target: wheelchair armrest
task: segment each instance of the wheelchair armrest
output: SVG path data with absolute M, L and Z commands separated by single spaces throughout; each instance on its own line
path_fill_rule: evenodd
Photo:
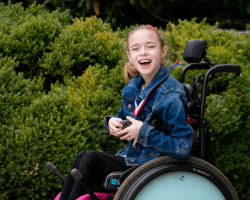
M 124 172 L 123 173 L 120 177 L 119 182 L 121 185 L 125 179 L 135 170 L 142 165 L 137 165 L 135 166 L 134 166 Z
M 120 185 L 120 180 L 119 182 L 120 177 L 123 173 L 125 171 L 114 171 L 116 172 L 112 172 L 108 174 L 101 179 L 101 187 L 108 190 L 117 190 Z
M 134 166 L 125 171 L 118 171 L 112 172 L 108 174 L 102 178 L 100 184 L 101 182 L 101 186 L 103 189 L 112 190 L 117 190 L 118 188 L 129 175 L 136 169 L 142 165 L 137 165 L 135 166 Z
M 191 108 L 195 105 L 196 101 L 196 93 L 195 89 L 188 84 L 186 83 L 181 83 L 188 99 L 188 101 L 187 105 L 185 109 L 186 113 L 191 110 Z

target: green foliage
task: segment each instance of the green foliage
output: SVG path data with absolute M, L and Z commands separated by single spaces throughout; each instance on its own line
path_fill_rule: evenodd
M 186 20 L 182 21 L 176 26 L 172 24 L 167 24 L 167 30 L 165 33 L 166 44 L 167 44 L 169 48 L 170 62 L 169 66 L 180 59 L 183 63 L 182 67 L 188 64 L 183 59 L 183 55 L 186 43 L 188 40 L 203 39 L 207 42 L 209 48 L 208 49 L 207 56 L 212 62 L 216 62 L 218 64 L 237 64 L 244 67 L 248 64 L 248 57 L 250 56 L 249 45 L 250 40 L 247 40 L 245 36 L 241 33 L 237 33 L 237 34 L 232 31 L 224 31 L 217 28 L 217 26 L 211 26 L 207 24 L 205 19 L 200 23 L 196 23 L 194 18 L 193 20 L 189 22 Z M 213 93 L 222 93 L 226 88 L 229 82 L 237 76 L 230 74 L 219 74 L 220 76 L 216 79 L 211 82 L 208 87 L 208 94 Z M 190 71 L 187 73 L 185 81 L 191 83 L 193 82 L 193 77 L 198 76 L 203 77 L 206 71 L 204 70 L 200 70 L 198 71 Z M 177 79 L 179 78 L 179 75 L 182 68 L 180 67 L 171 72 L 173 76 Z
M 0 6 L 0 19 L 1 23 L 0 24 L 0 30 L 2 34 L 9 33 L 10 30 L 14 27 L 21 25 L 33 17 L 39 17 L 39 16 L 47 19 L 52 18 L 58 19 L 63 25 L 69 24 L 70 20 L 68 15 L 68 11 L 62 12 L 60 12 L 57 8 L 55 11 L 51 12 L 46 11 L 43 6 L 39 5 L 37 5 L 34 3 L 28 8 L 25 10 L 21 3 L 13 4 L 11 4 L 10 0 L 7 6 L 5 6 L 1 1 Z
M 0 7 L 1 12 L 0 15 L 0 52 L 4 56 L 8 56 L 14 58 L 19 62 L 19 66 L 16 71 L 24 73 L 25 78 L 31 78 L 38 76 L 45 70 L 37 65 L 42 56 L 45 52 L 49 51 L 49 47 L 54 43 L 54 40 L 59 34 L 62 31 L 63 27 L 69 23 L 69 16 L 67 11 L 61 13 L 57 10 L 51 13 L 47 11 L 41 6 L 33 4 L 26 10 L 19 4 L 14 5 L 10 3 L 8 6 L 4 6 L 1 2 Z M 47 80 L 50 82 L 52 80 Z
M 58 76 L 73 75 L 77 76 L 81 75 L 86 68 L 90 65 L 94 65 L 98 63 L 102 65 L 106 65 L 110 68 L 115 67 L 118 63 L 122 56 L 124 51 L 122 47 L 124 40 L 118 40 L 117 36 L 111 29 L 109 24 L 105 24 L 99 19 L 95 17 L 91 17 L 84 21 L 77 19 L 75 19 L 73 24 L 65 28 L 56 40 L 50 49 L 52 51 L 45 54 L 42 61 L 40 65 L 47 70 L 45 74 L 50 74 L 53 76 Z
M 116 31 L 117 35 L 119 38 L 122 38 L 125 39 L 123 38 L 127 39 L 127 37 L 130 31 L 131 31 L 139 25 L 132 25 L 134 26 L 130 25 L 132 26 L 126 27 L 123 29 L 122 29 L 118 27 Z
M 43 81 L 41 78 L 36 79 L 31 82 L 30 80 L 24 79 L 22 74 L 16 74 L 13 68 L 18 66 L 16 62 L 12 59 L 5 57 L 0 59 L 0 98 L 0 126 L 13 127 L 15 126 L 15 121 L 12 120 L 12 117 L 18 117 L 18 113 L 21 112 L 23 108 L 30 104 L 31 101 L 41 96 L 41 93 Z
M 102 139 L 98 142 L 103 150 L 117 150 L 123 148 L 124 144 L 117 138 L 110 136 L 108 131 L 103 125 L 103 121 L 104 117 L 112 114 L 116 114 L 120 107 L 121 92 L 124 86 L 125 82 L 122 77 L 122 72 L 123 68 L 122 63 L 114 68 L 109 70 L 107 66 L 102 67 L 99 65 L 94 66 L 89 66 L 83 75 L 77 78 L 69 79 L 68 77 L 65 81 L 65 83 L 68 88 L 69 93 L 71 97 L 71 102 L 74 107 L 79 110 L 80 114 L 85 117 L 88 122 L 89 126 L 89 131 L 96 135 L 102 134 Z
M 15 198 L 22 199 L 49 199 L 56 195 L 62 186 L 60 181 L 58 180 L 45 168 L 45 164 L 50 161 L 57 165 L 59 170 L 66 175 L 70 168 L 72 160 L 77 153 L 82 150 L 101 150 L 99 142 L 101 138 L 101 133 L 98 135 L 89 130 L 89 126 L 85 116 L 81 115 L 78 108 L 76 108 L 72 105 L 70 96 L 65 88 L 54 85 L 51 90 L 46 96 L 41 90 L 42 80 L 36 81 L 31 81 L 26 79 L 20 74 L 16 74 L 13 68 L 16 64 L 12 59 L 2 58 L 0 61 L 1 66 L 0 71 L 1 78 L 0 103 L 1 109 L 0 116 L 1 120 L 0 129 L 0 161 L 1 169 L 0 173 L 1 179 L 0 185 L 1 195 L 1 199 L 11 199 Z
M 216 95 L 210 95 L 207 100 L 208 104 L 207 111 L 207 116 L 211 121 L 210 131 L 212 134 L 212 138 L 215 150 L 216 161 L 216 165 L 229 179 L 234 186 L 241 200 L 242 199 L 248 199 L 250 194 L 249 189 L 250 185 L 246 178 L 250 172 L 249 164 L 250 160 L 249 145 L 250 147 L 250 128 L 249 123 L 250 119 L 249 115 L 250 109 L 250 86 L 249 73 L 242 72 L 242 76 L 230 82 L 228 89 L 224 96 Z

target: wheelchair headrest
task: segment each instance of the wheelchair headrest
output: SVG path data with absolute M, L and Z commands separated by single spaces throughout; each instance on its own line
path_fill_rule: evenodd
M 205 40 L 199 39 L 195 40 L 188 40 L 185 48 L 183 57 L 186 62 L 190 63 L 201 62 L 201 60 L 205 57 L 206 53 L 207 44 Z

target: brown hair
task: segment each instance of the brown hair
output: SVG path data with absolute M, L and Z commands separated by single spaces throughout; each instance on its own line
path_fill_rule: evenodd
M 124 67 L 123 76 L 126 82 L 128 83 L 131 79 L 139 76 L 140 74 L 133 66 L 131 62 L 128 62 Z M 129 33 L 127 39 L 127 44 L 126 48 L 128 52 L 129 51 L 128 42 L 130 35 L 139 30 L 143 29 L 150 30 L 154 31 L 157 35 L 161 46 L 161 50 L 164 46 L 164 41 L 160 31 L 156 29 L 149 27 L 151 26 L 144 25 L 140 25 Z M 164 64 L 166 63 L 166 59 L 163 59 L 162 62 L 162 64 Z

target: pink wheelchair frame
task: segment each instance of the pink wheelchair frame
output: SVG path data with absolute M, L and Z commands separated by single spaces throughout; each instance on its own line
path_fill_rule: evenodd
M 107 196 L 111 196 L 114 197 L 115 195 L 116 194 L 107 193 L 95 192 L 94 194 L 97 196 L 99 200 L 106 200 L 107 198 Z M 92 198 L 88 195 L 90 194 L 86 194 L 76 199 L 77 200 L 92 200 Z M 55 200 L 59 200 L 61 193 L 60 193 L 53 199 Z

